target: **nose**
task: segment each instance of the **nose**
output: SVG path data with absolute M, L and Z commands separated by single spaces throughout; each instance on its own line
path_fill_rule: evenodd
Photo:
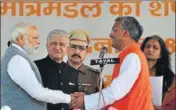
M 153 47 L 151 47 L 150 46 L 149 51 L 153 51 Z
M 80 53 L 80 49 L 78 47 L 75 49 L 75 53 L 78 53 L 76 54 Z
M 37 46 L 40 45 L 40 40 L 38 39 L 37 38 L 36 43 Z
M 110 38 L 112 38 L 112 31 L 109 35 Z
M 60 49 L 60 45 L 58 43 L 55 47 L 55 49 Z
M 40 44 L 40 40 L 38 40 L 37 42 L 38 46 Z

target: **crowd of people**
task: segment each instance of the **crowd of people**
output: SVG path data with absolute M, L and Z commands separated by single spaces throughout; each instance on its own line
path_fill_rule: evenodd
M 111 83 L 108 87 L 104 88 L 104 85 L 100 85 L 100 71 L 89 66 L 83 63 L 88 53 L 88 47 L 90 44 L 91 38 L 86 30 L 73 30 L 69 33 L 64 30 L 54 29 L 47 35 L 47 40 L 46 48 L 48 53 L 45 58 L 34 61 L 29 57 L 29 54 L 35 54 L 40 43 L 38 29 L 36 25 L 26 22 L 18 22 L 12 31 L 8 46 L 1 60 L 1 107 L 6 106 L 10 107 L 13 110 L 67 110 L 71 109 L 76 110 L 176 110 L 175 82 L 176 78 L 171 68 L 170 60 L 170 54 L 162 38 L 158 35 L 149 36 L 145 38 L 141 45 L 137 44 L 143 33 L 143 27 L 137 19 L 131 16 L 121 16 L 116 18 L 109 36 L 112 41 L 112 47 L 120 51 L 117 57 L 120 58 L 120 63 L 115 64 L 112 75 L 112 79 Z M 154 105 L 152 99 L 152 89 L 150 81 L 150 76 L 163 76 L 162 105 Z M 65 55 L 69 56 L 67 62 L 62 61 Z

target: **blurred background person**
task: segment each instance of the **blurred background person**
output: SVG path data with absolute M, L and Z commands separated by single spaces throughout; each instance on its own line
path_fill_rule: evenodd
M 156 35 L 151 35 L 153 36 L 146 37 L 141 45 L 141 49 L 144 53 L 147 59 L 148 64 L 149 68 L 150 76 L 163 76 L 163 94 L 162 99 L 164 99 L 166 94 L 171 86 L 172 83 L 173 85 L 174 74 L 171 69 L 170 58 L 170 54 L 166 46 L 164 41 L 160 36 Z M 158 110 L 163 109 L 161 108 L 163 107 L 154 105 L 156 110 Z M 174 93 L 172 96 L 173 100 L 175 97 Z M 163 105 L 166 106 L 166 105 L 167 104 Z M 175 91 L 174 88 L 173 90 Z
M 66 94 L 61 91 L 51 90 L 42 86 L 42 82 L 40 74 L 38 68 L 28 55 L 30 54 L 34 54 L 37 50 L 38 47 L 40 43 L 38 29 L 34 24 L 31 24 L 27 22 L 18 22 L 13 29 L 11 33 L 11 37 L 10 39 L 11 45 L 6 49 L 5 53 L 2 58 L 1 63 L 1 107 L 4 106 L 7 108 L 9 107 L 13 110 L 45 110 L 46 108 L 44 101 L 45 102 L 56 104 L 57 103 L 70 103 L 72 98 L 71 95 Z
M 46 46 L 47 48 L 48 54 L 45 58 L 35 61 L 36 65 L 37 65 L 41 75 L 44 86 L 44 87 L 48 87 L 49 89 L 56 90 L 61 90 L 65 93 L 70 94 L 77 91 L 78 90 L 77 81 L 78 74 L 77 70 L 73 68 L 67 64 L 63 62 L 63 59 L 66 54 L 66 52 L 68 45 L 69 40 L 68 39 L 68 34 L 66 31 L 62 30 L 54 29 L 48 34 L 47 38 L 47 42 Z M 69 108 L 68 104 L 54 104 L 48 103 L 47 106 L 47 110 L 68 110 Z

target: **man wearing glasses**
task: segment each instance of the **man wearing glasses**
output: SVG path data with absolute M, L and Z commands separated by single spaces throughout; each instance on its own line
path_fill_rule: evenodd
M 74 68 L 78 70 L 78 89 L 80 92 L 84 92 L 85 94 L 89 94 L 94 93 L 98 91 L 98 83 L 99 71 L 83 64 L 83 62 L 87 54 L 88 50 L 88 46 L 90 42 L 90 39 L 87 32 L 83 30 L 72 30 L 69 36 L 69 45 L 67 50 L 68 60 L 68 64 Z

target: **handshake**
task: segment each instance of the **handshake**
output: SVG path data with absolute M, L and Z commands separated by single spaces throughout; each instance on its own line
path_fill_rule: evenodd
M 69 105 L 70 109 L 75 110 L 84 110 L 84 95 L 86 95 L 82 92 L 73 92 L 75 93 L 71 94 L 71 101 Z

